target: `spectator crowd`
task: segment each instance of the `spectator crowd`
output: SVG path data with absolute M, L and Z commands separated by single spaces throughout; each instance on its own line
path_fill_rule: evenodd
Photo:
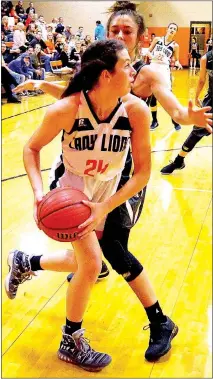
M 21 102 L 20 97 L 13 94 L 12 89 L 19 84 L 29 79 L 43 80 L 48 74 L 53 72 L 52 63 L 55 61 L 61 61 L 61 67 L 69 72 L 74 72 L 78 70 L 81 61 L 81 57 L 87 46 L 95 40 L 105 39 L 105 30 L 100 21 L 96 21 L 96 25 L 93 37 L 85 32 L 83 26 L 79 26 L 78 30 L 74 32 L 71 25 L 66 25 L 62 17 L 57 17 L 53 18 L 51 23 L 46 22 L 44 16 L 37 14 L 33 2 L 29 2 L 29 7 L 25 10 L 23 7 L 23 0 L 14 5 L 11 1 L 1 1 L 1 48 L 2 52 L 1 75 L 1 82 L 6 94 L 7 102 L 17 103 Z M 39 91 L 26 91 L 20 96 L 34 96 L 43 92 Z

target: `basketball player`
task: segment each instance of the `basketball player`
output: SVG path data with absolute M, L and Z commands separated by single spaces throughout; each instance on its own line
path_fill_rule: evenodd
M 213 99 L 213 49 L 204 55 L 201 59 L 200 72 L 195 99 L 197 106 L 208 106 L 212 107 Z M 211 135 L 205 128 L 199 128 L 196 126 L 194 126 L 192 131 L 184 143 L 181 150 L 173 162 L 161 169 L 161 174 L 166 175 L 172 174 L 174 170 L 179 170 L 185 168 L 184 160 L 188 153 L 192 151 L 198 142 L 205 136 Z M 207 93 L 202 103 L 200 102 L 199 97 L 202 90 L 204 86 L 207 75 L 209 78 L 209 84 Z
M 145 354 L 146 359 L 153 361 L 164 355 L 171 347 L 171 341 L 175 334 L 176 329 L 174 324 L 168 317 L 164 315 L 147 275 L 147 274 L 140 262 L 128 251 L 128 242 L 130 231 L 141 215 L 146 191 L 146 186 L 138 195 L 133 197 L 127 202 L 118 207 L 107 216 L 103 236 L 100 242 L 105 258 L 109 261 L 113 269 L 119 274 L 123 276 L 126 281 L 135 293 L 145 310 L 150 322 L 150 337 L 149 346 Z M 136 12 L 136 5 L 130 2 L 118 1 L 111 9 L 112 13 L 107 24 L 107 30 L 108 38 L 115 38 L 125 43 L 137 74 L 133 86 L 133 91 L 136 96 L 147 99 L 153 92 L 158 100 L 168 113 L 179 122 L 186 124 L 191 124 L 194 119 L 201 126 L 205 125 L 211 132 L 211 121 L 207 121 L 204 110 L 196 110 L 189 108 L 182 107 L 174 95 L 165 85 L 165 83 L 160 74 L 156 73 L 149 65 L 144 65 L 144 63 L 138 59 L 138 44 L 143 33 L 144 29 L 144 22 L 142 16 Z M 41 87 L 43 91 L 48 93 L 59 99 L 64 91 L 64 87 L 56 84 L 46 82 L 34 81 L 29 81 L 24 84 L 27 88 Z M 131 153 L 129 152 L 121 178 L 119 185 L 119 189 L 128 181 L 132 174 L 133 170 Z M 57 166 L 55 185 L 57 185 L 57 178 L 63 170 L 63 162 Z M 24 87 L 19 86 L 21 91 Z
M 148 50 L 151 54 L 150 59 L 151 57 L 151 67 L 155 70 L 161 74 L 164 79 L 165 83 L 171 91 L 171 75 L 170 68 L 171 60 L 174 56 L 175 60 L 175 66 L 178 69 L 183 69 L 179 61 L 179 45 L 174 41 L 174 37 L 177 33 L 178 27 L 175 23 L 170 23 L 168 26 L 166 35 L 163 37 L 155 37 Z M 159 125 L 157 118 L 157 102 L 156 98 L 153 94 L 150 101 L 150 105 L 152 113 L 152 122 L 150 128 L 152 130 L 156 129 Z M 172 121 L 174 125 L 176 131 L 181 130 L 181 126 L 173 120 Z
M 192 39 L 192 40 L 190 52 L 190 69 L 196 69 L 197 56 L 199 48 L 198 43 L 197 45 L 197 40 L 194 36 Z
M 67 292 L 67 317 L 58 354 L 59 359 L 75 364 L 89 371 L 99 371 L 111 363 L 111 357 L 107 354 L 97 352 L 93 350 L 83 336 L 82 321 L 89 299 L 91 291 L 100 271 L 102 252 L 94 230 L 102 231 L 105 219 L 107 214 L 143 189 L 149 180 L 151 168 L 151 154 L 149 130 L 150 115 L 147 105 L 136 97 L 130 94 L 125 104 L 119 99 L 130 92 L 135 71 L 132 66 L 128 52 L 121 41 L 113 40 L 107 40 L 92 43 L 83 54 L 81 70 L 75 77 L 64 92 L 61 100 L 50 106 L 41 125 L 35 132 L 24 148 L 24 163 L 34 195 L 34 217 L 37 223 L 37 208 L 43 197 L 43 186 L 40 168 L 40 150 L 49 143 L 62 131 L 62 157 L 65 169 L 59 181 L 61 187 L 74 187 L 81 190 L 89 197 L 90 201 L 83 202 L 91 208 L 91 215 L 80 227 L 79 240 L 72 242 L 76 261 L 75 275 L 69 285 Z M 6 291 L 9 298 L 15 298 L 18 287 L 33 270 L 36 265 L 40 265 L 42 269 L 54 271 L 68 271 L 72 269 L 68 257 L 63 254 L 30 257 L 23 252 L 16 250 L 9 254 L 8 261 L 10 268 L 5 284 Z M 122 188 L 118 189 L 118 185 L 129 149 L 130 140 L 135 169 L 132 176 Z

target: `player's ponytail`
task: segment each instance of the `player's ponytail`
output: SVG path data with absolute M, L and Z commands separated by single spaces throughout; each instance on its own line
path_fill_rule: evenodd
M 101 74 L 103 70 L 113 71 L 118 60 L 118 52 L 124 49 L 124 45 L 120 41 L 114 40 L 104 40 L 95 42 L 88 47 L 82 56 L 81 69 L 71 80 L 61 97 L 63 98 L 71 95 L 78 92 L 90 90 L 96 85 Z

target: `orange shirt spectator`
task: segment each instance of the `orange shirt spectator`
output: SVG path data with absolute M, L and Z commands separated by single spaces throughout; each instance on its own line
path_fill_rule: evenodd
M 48 54 L 50 54 L 56 51 L 55 48 L 54 40 L 53 35 L 53 33 L 49 32 L 47 35 L 47 40 L 45 40 L 45 43 L 47 47 L 46 52 Z

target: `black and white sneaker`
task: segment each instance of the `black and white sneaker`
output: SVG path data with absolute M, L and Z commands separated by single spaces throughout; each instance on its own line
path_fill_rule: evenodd
M 74 364 L 88 371 L 95 372 L 99 371 L 111 363 L 111 357 L 107 354 L 98 352 L 92 349 L 89 344 L 87 339 L 83 337 L 85 329 L 80 329 L 71 335 L 65 334 L 65 327 L 63 327 L 62 332 L 63 333 L 62 338 L 58 352 L 58 358 L 68 363 Z
M 7 262 L 9 267 L 9 272 L 5 279 L 5 290 L 7 295 L 10 299 L 14 299 L 16 296 L 18 288 L 18 286 L 27 280 L 31 279 L 33 275 L 37 275 L 32 271 L 31 270 L 30 260 L 30 256 L 18 250 L 14 250 L 9 253 Z
M 156 129 L 159 125 L 158 121 L 156 120 L 157 121 L 152 121 L 151 126 L 150 124 L 150 129 L 151 131 Z
M 102 262 L 102 266 L 101 271 L 98 277 L 97 281 L 101 280 L 108 276 L 110 272 L 105 262 L 103 260 Z M 74 275 L 74 273 L 70 273 L 67 277 L 67 281 L 70 282 Z
M 150 335 L 149 346 L 145 353 L 145 356 L 146 360 L 150 361 L 150 362 L 158 360 L 158 359 L 166 354 L 171 348 L 171 343 L 172 339 L 176 336 L 178 332 L 178 328 L 171 319 L 167 316 L 167 321 L 163 323 L 151 323 L 143 328 L 145 330 L 150 329 Z
M 169 162 L 171 163 L 162 168 L 160 172 L 164 175 L 168 175 L 172 174 L 174 170 L 180 170 L 185 168 L 185 164 L 184 161 L 180 164 L 178 164 L 174 161 L 175 162 L 171 161 Z

